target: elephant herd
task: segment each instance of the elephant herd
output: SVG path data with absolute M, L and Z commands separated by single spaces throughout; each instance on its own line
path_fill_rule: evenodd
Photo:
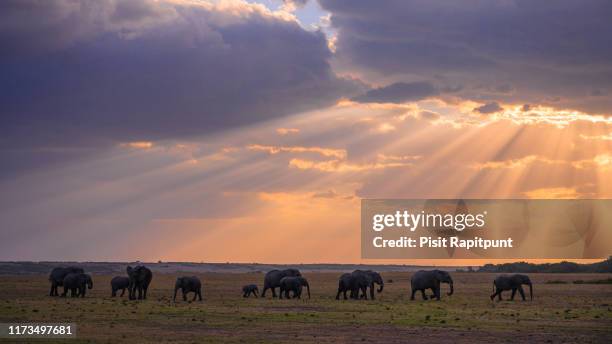
M 383 279 L 379 273 L 371 270 L 356 270 L 351 273 L 344 273 L 339 277 L 336 299 L 340 300 L 340 294 L 346 300 L 348 291 L 351 299 L 369 299 L 375 300 L 375 286 L 378 285 L 376 292 L 381 293 L 384 287 Z M 265 297 L 266 291 L 271 290 L 273 297 L 277 297 L 276 288 L 279 288 L 278 299 L 301 298 L 303 288 L 306 287 L 308 296 L 310 298 L 310 285 L 297 269 L 286 269 L 284 270 L 272 270 L 265 274 L 261 297 Z M 67 296 L 68 292 L 74 297 L 85 297 L 86 289 L 93 289 L 93 279 L 80 267 L 57 267 L 52 270 L 49 277 L 51 283 L 50 296 L 59 296 L 57 287 L 64 287 L 62 297 Z M 144 266 L 140 265 L 135 267 L 128 266 L 126 270 L 128 276 L 116 276 L 111 281 L 111 296 L 115 297 L 119 290 L 122 297 L 127 289 L 130 300 L 139 299 L 146 299 L 147 291 L 153 276 L 151 270 Z M 415 300 L 415 293 L 420 292 L 424 300 L 433 299 L 440 300 L 441 295 L 440 284 L 449 284 L 450 290 L 447 295 L 452 295 L 454 291 L 453 280 L 448 272 L 439 270 L 422 270 L 414 273 L 411 279 L 411 300 Z M 528 276 L 520 274 L 497 276 L 493 282 L 493 294 L 489 297 L 492 301 L 497 297 L 501 302 L 503 291 L 512 291 L 511 300 L 514 300 L 517 290 L 524 301 L 525 295 L 522 285 L 529 286 L 530 298 L 533 299 L 533 293 L 532 283 Z M 175 302 L 179 289 L 185 302 L 189 293 L 194 293 L 192 301 L 198 299 L 202 302 L 202 284 L 199 278 L 195 276 L 185 276 L 176 278 L 173 298 Z M 251 296 L 259 297 L 259 290 L 256 284 L 249 284 L 242 287 L 243 297 L 247 298 Z M 432 295 L 426 296 L 426 290 L 431 290 Z

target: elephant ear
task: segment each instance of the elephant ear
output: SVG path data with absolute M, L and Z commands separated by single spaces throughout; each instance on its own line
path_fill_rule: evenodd
M 132 274 L 133 269 L 132 268 L 131 266 L 127 266 L 126 271 L 129 276 L 133 275 Z

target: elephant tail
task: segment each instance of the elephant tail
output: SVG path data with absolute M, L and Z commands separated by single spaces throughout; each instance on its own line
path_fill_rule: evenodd
M 493 282 L 493 290 L 491 291 L 495 292 L 496 285 L 494 280 Z

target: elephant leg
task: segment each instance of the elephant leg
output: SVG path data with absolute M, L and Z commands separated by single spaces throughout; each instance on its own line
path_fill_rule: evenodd
M 502 294 L 503 290 L 499 290 L 498 293 L 498 301 L 502 301 Z
M 271 290 L 272 290 L 273 298 L 276 298 L 277 297 L 276 292 L 274 287 L 272 287 Z M 280 288 L 279 289 L 280 291 Z
M 50 289 L 49 296 L 54 296 L 54 292 L 55 282 L 52 282 L 51 285 Z
M 417 290 L 413 288 L 411 294 L 410 300 L 415 300 L 415 294 Z
M 255 298 L 258 298 L 259 297 L 258 292 L 257 290 L 253 290 L 253 294 Z
M 120 297 L 123 297 L 125 292 L 125 288 L 123 288 L 121 293 Z
M 339 287 L 337 291 L 336 300 L 339 300 L 340 295 L 342 291 L 340 287 Z
M 498 290 L 494 290 L 496 291 L 492 294 L 490 296 L 491 301 L 495 300 L 494 299 L 497 295 L 498 294 Z
M 187 297 L 186 295 L 187 293 L 185 289 L 181 289 L 182 295 L 183 300 L 186 301 L 187 301 Z
M 513 301 L 517 290 L 518 289 L 514 288 L 513 287 L 511 296 L 510 300 Z
M 423 300 L 428 300 L 428 297 L 426 296 L 425 289 L 422 289 L 420 290 L 422 295 Z
M 366 287 L 362 287 L 362 290 L 361 288 L 364 297 L 366 301 L 367 299 L 368 301 L 367 292 L 367 285 Z
M 370 297 L 373 301 L 375 298 L 374 287 L 374 283 L 373 282 L 370 286 Z
M 202 289 L 198 290 L 198 293 L 199 301 L 202 301 L 202 295 L 201 290 Z
M 438 284 L 435 289 L 434 287 L 433 289 L 434 295 L 437 301 L 440 301 L 440 287 Z
M 80 292 L 80 296 L 83 298 L 85 297 L 86 291 L 86 287 L 82 287 L 84 288 L 81 288 Z
M 193 296 L 192 302 L 195 301 L 198 296 L 198 291 L 195 291 L 194 294 L 194 298 Z
M 144 287 L 143 290 L 143 299 L 146 299 L 147 295 L 147 293 L 148 287 Z
M 521 296 L 523 301 L 526 301 L 525 294 L 523 289 L 522 286 L 519 286 L 518 290 Z

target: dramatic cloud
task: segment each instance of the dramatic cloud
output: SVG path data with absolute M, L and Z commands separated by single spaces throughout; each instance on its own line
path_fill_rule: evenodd
M 336 77 L 327 61 L 332 57 L 325 36 L 320 32 L 306 31 L 287 14 L 270 12 L 264 6 L 232 1 L 219 3 L 139 0 L 127 1 L 10 1 L 0 1 L 0 43 L 4 47 L 0 59 L 0 110 L 2 114 L 0 148 L 71 145 L 75 143 L 124 142 L 144 141 L 203 134 L 334 104 L 341 96 L 349 96 L 360 90 L 353 82 Z
M 483 114 L 489 114 L 501 111 L 504 109 L 496 102 L 491 102 L 484 105 L 478 107 L 474 109 L 474 111 Z
M 364 94 L 353 98 L 354 101 L 366 103 L 368 102 L 385 103 L 399 103 L 416 101 L 437 95 L 438 91 L 431 83 L 425 82 L 404 83 L 400 82 L 383 87 L 370 90 Z
M 331 26 L 338 34 L 335 42 L 337 66 L 348 73 L 359 75 L 369 82 L 385 84 L 418 78 L 435 79 L 437 84 L 462 85 L 460 96 L 482 102 L 492 101 L 531 103 L 612 115 L 612 98 L 604 95 L 612 94 L 612 46 L 609 34 L 612 30 L 612 2 L 604 0 L 564 1 L 497 0 L 488 1 L 468 0 L 451 1 L 409 0 L 401 1 L 319 0 L 323 8 L 331 13 Z

